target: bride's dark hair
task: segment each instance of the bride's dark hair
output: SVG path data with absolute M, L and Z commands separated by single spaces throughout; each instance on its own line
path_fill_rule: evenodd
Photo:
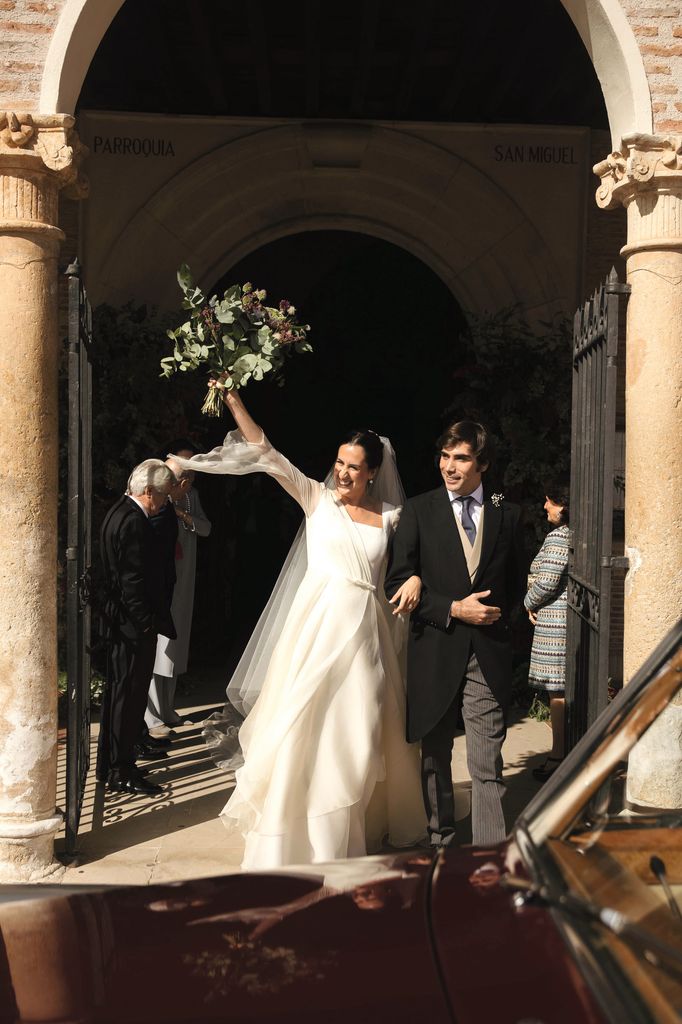
M 383 444 L 379 436 L 373 431 L 366 429 L 358 429 L 351 432 L 340 441 L 340 445 L 359 445 L 363 447 L 368 468 L 371 469 L 378 469 L 381 465 L 384 453 L 384 449 Z

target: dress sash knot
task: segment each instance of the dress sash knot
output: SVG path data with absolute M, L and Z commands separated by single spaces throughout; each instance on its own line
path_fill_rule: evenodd
M 358 587 L 372 592 L 376 592 L 377 588 L 371 582 L 356 578 L 346 577 L 347 581 L 354 585 Z

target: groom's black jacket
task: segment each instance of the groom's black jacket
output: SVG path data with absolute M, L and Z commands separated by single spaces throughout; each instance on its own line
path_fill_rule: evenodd
M 404 581 L 414 574 L 420 576 L 423 586 L 420 603 L 410 620 L 407 677 L 407 738 L 412 742 L 419 740 L 439 722 L 457 694 L 473 649 L 487 683 L 503 707 L 508 706 L 511 687 L 511 649 L 509 623 L 510 610 L 523 598 L 527 579 L 527 568 L 518 506 L 502 501 L 497 507 L 486 496 L 480 564 L 472 584 L 450 501 L 445 486 L 409 500 L 405 505 L 390 553 L 385 582 L 386 595 L 390 598 Z M 482 603 L 501 607 L 501 618 L 490 626 L 472 626 L 457 620 L 448 621 L 452 602 L 484 589 L 492 592 Z

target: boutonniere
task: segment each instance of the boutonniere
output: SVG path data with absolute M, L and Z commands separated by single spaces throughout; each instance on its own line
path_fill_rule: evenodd
M 491 502 L 496 508 L 500 507 L 504 499 L 504 494 L 500 493 L 495 493 L 491 495 Z

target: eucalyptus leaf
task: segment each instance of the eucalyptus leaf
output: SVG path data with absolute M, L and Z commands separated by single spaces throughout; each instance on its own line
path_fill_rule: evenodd
M 216 318 L 220 324 L 232 324 L 234 321 L 234 313 L 228 309 L 221 309 L 217 305 L 215 312 Z
M 234 370 L 246 371 L 251 370 L 257 363 L 257 356 L 252 353 L 248 353 L 238 357 L 234 364 Z
M 177 279 L 180 286 L 183 291 L 187 291 L 193 284 L 192 274 L 188 265 L 183 263 L 177 272 Z

